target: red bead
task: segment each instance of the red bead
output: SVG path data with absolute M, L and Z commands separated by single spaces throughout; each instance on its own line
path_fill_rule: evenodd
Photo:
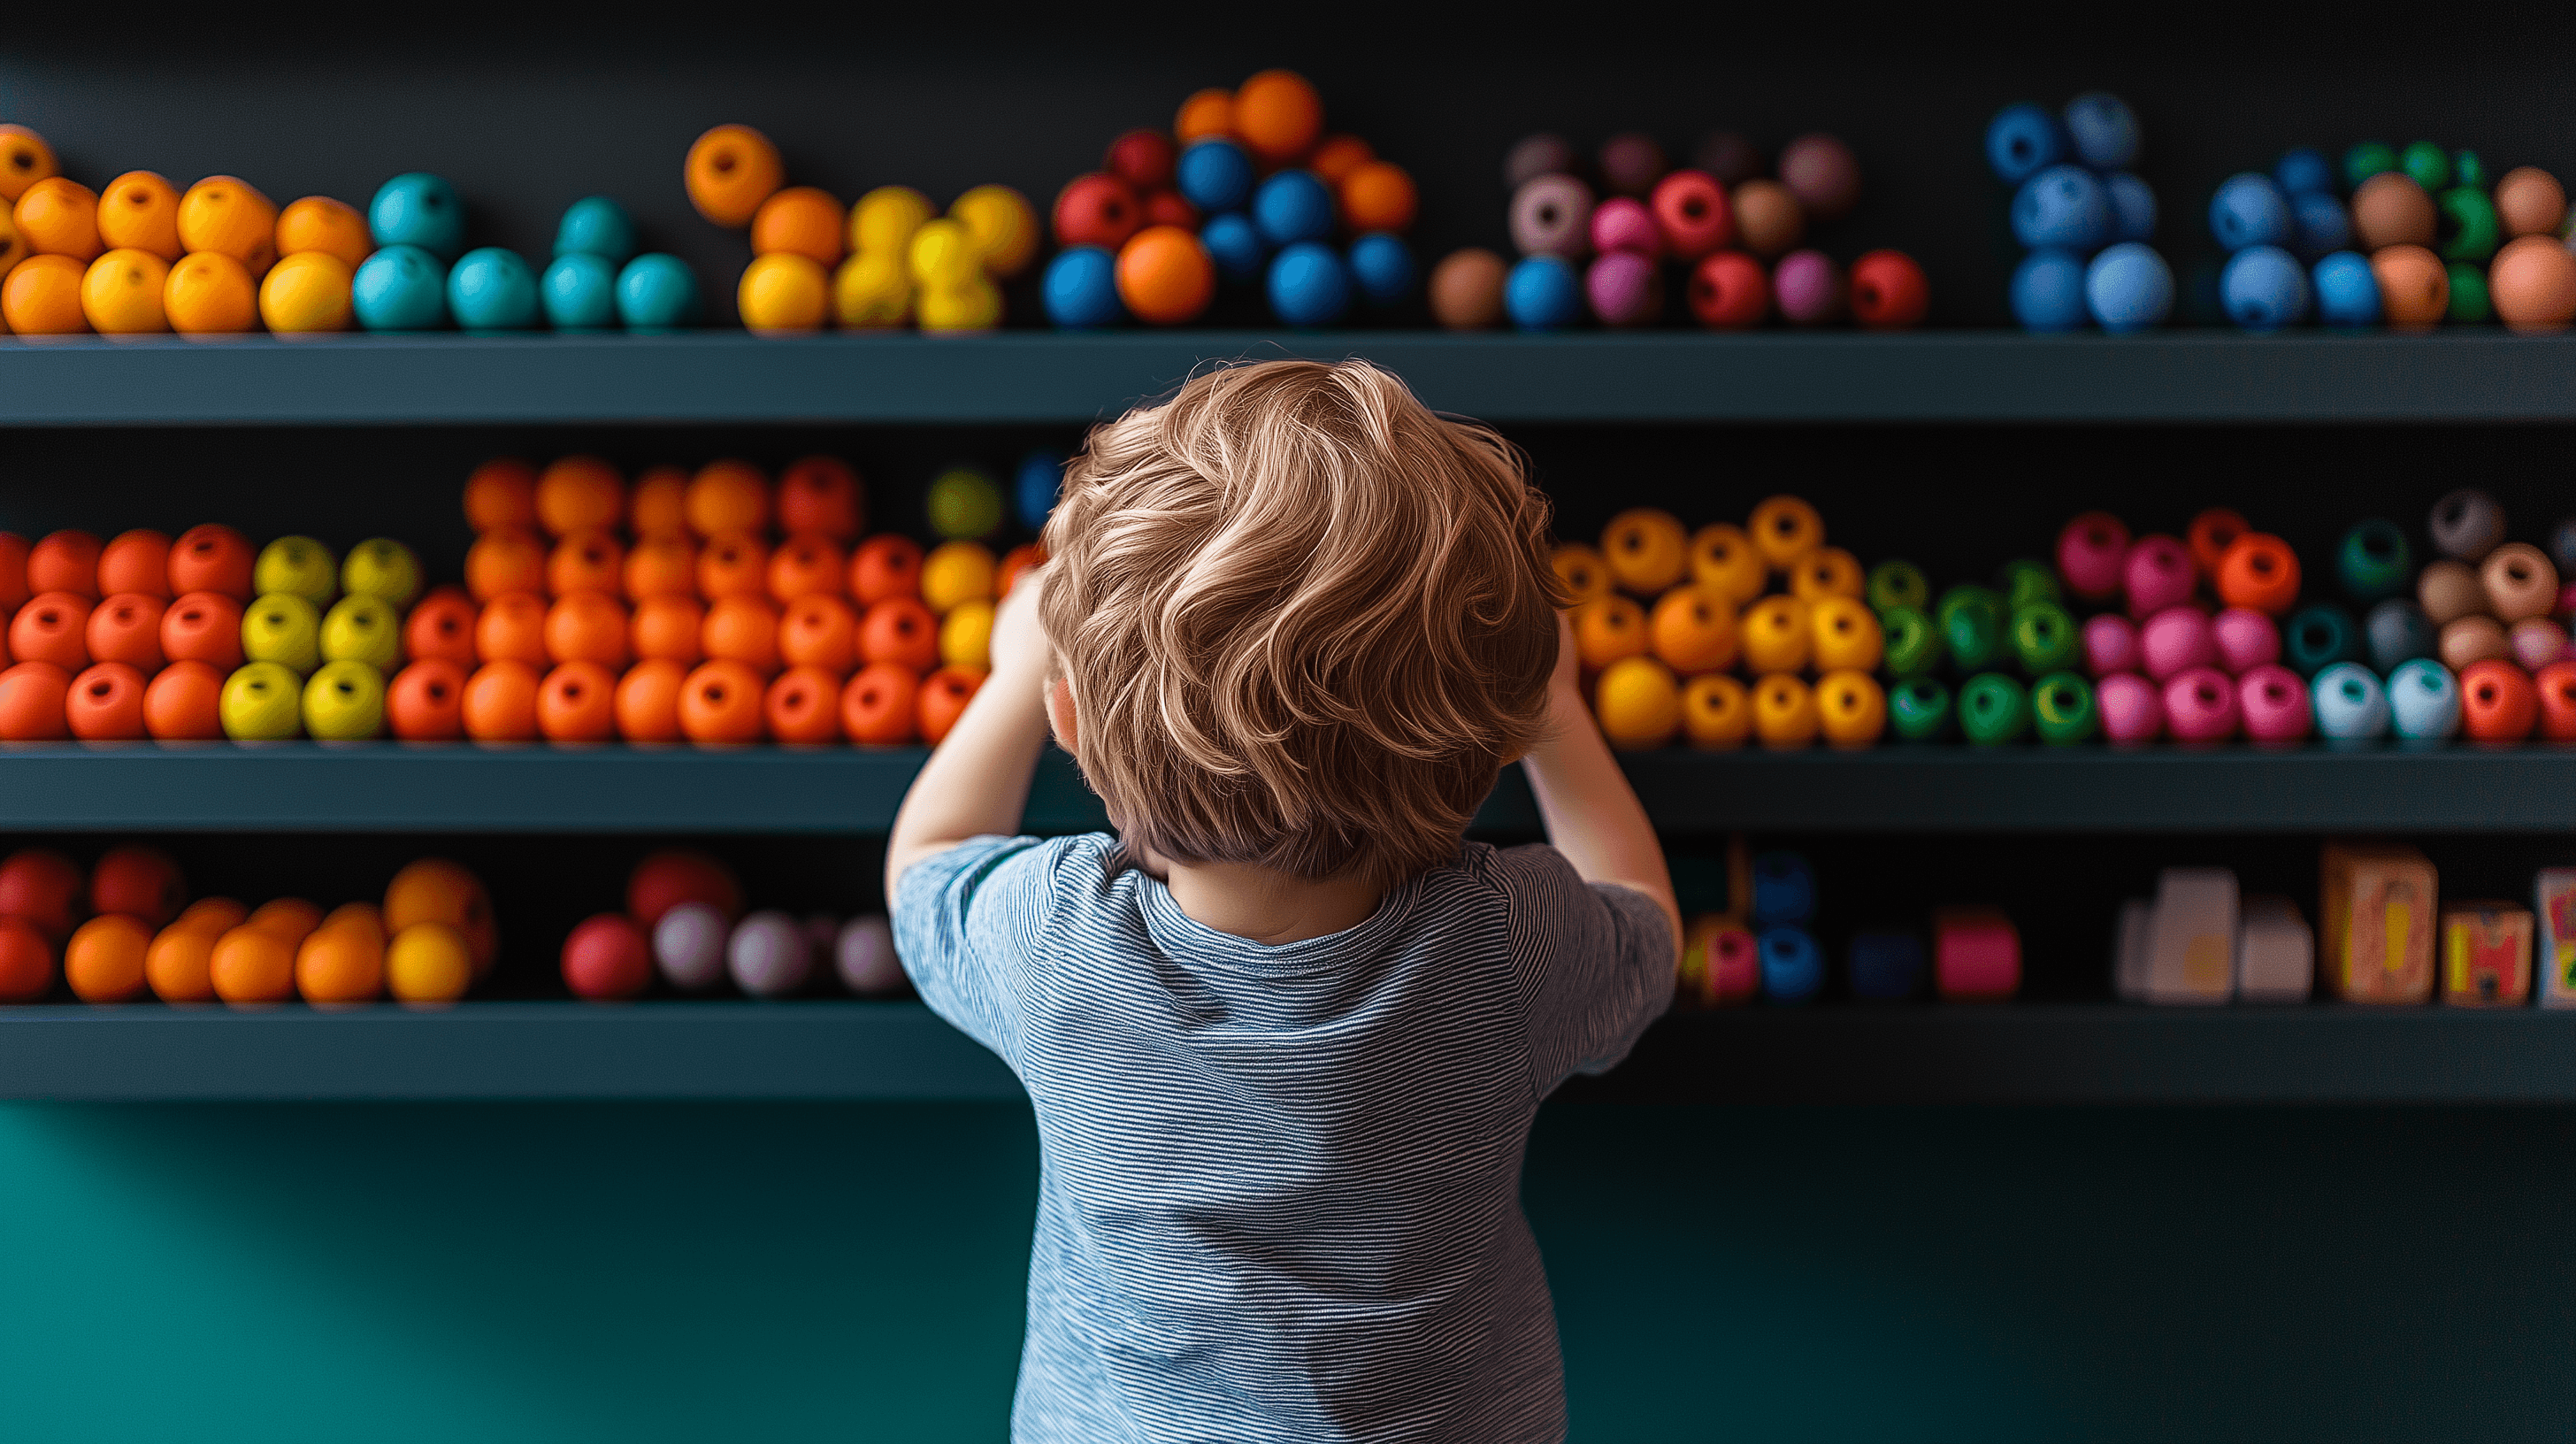
M 2247 532 L 2225 548 L 2215 572 L 2216 589 L 2227 606 L 2247 607 L 2276 617 L 2290 610 L 2299 595 L 2301 572 L 2296 553 L 2277 536 Z
M 1092 173 L 1075 178 L 1058 194 L 1053 213 L 1053 229 L 1060 247 L 1093 246 L 1116 250 L 1141 227 L 1141 208 L 1132 186 L 1114 175 Z
M 1145 225 L 1170 225 L 1194 232 L 1198 230 L 1201 218 L 1197 209 L 1175 192 L 1166 190 L 1153 192 L 1144 196 L 1141 205 Z
M 2576 660 L 2561 660 L 2549 664 L 2540 670 L 2535 680 L 2540 734 L 2545 739 L 2559 742 L 2576 741 Z
M 1694 261 L 1733 242 L 1735 232 L 1732 213 L 1723 187 L 1707 173 L 1695 170 L 1675 171 L 1658 183 L 1651 197 L 1651 209 L 1667 250 L 1679 260 Z
M 2540 708 L 2538 691 L 2531 678 L 2509 662 L 2491 659 L 2472 664 L 2459 675 L 2463 732 L 2472 739 L 2491 742 L 2518 741 L 2529 737 L 2538 719 Z
M 1688 305 L 1702 325 L 1714 329 L 1747 329 L 1760 325 L 1770 307 L 1770 281 L 1760 263 L 1741 251 L 1721 250 L 1703 258 L 1693 272 L 1688 289 Z
M 2193 519 L 2187 532 L 2187 538 L 2196 568 L 2203 579 L 2215 579 L 2221 559 L 2235 540 L 2251 530 L 2250 523 L 2238 513 L 2224 507 L 2212 507 L 2202 511 Z
M 1902 252 L 1884 249 L 1866 253 L 1855 261 L 1849 275 L 1849 304 L 1856 320 L 1866 329 L 1906 329 L 1919 324 L 1927 316 L 1929 301 L 1928 282 L 1919 265 Z
M 1174 180 L 1177 152 L 1173 139 L 1163 132 L 1142 128 L 1127 131 L 1110 144 L 1104 162 L 1104 169 L 1122 179 L 1139 192 L 1148 192 L 1170 188 Z

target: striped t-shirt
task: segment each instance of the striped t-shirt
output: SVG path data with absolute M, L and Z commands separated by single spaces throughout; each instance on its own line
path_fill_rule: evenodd
M 1139 869 L 1105 877 L 1115 841 L 1097 834 L 1054 839 L 981 837 L 911 866 L 900 880 L 892 917 L 902 960 L 931 1008 L 1000 1055 L 1028 1088 L 1040 1134 L 1040 1192 L 1013 1437 L 1022 1444 L 1121 1444 L 1125 1441 L 1445 1441 L 1542 1444 L 1565 1435 L 1561 1363 L 1544 1269 L 1517 1197 L 1527 1133 L 1540 1100 L 1570 1074 L 1613 1064 L 1671 997 L 1674 943 L 1657 904 L 1629 888 L 1585 884 L 1553 847 L 1465 845 L 1457 861 L 1399 885 L 1355 928 L 1274 947 L 1216 931 L 1187 917 L 1165 886 Z

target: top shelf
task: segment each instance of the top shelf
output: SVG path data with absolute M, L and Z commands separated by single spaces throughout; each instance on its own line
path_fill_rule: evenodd
M 346 336 L 297 341 L 274 339 L 0 342 L 0 426 L 738 423 L 1085 423 L 1170 387 L 1202 363 L 1248 356 L 1367 357 L 1399 372 L 1432 407 L 1501 422 L 2435 422 L 2576 420 L 2576 337 L 2526 338 L 2488 330 L 2423 336 L 2185 332 L 2126 338 L 1963 332 L 1718 335 L 1684 332 L 1531 335 L 1418 332 L 1026 332 L 944 338 L 905 334 L 761 338 L 734 331 L 651 336 Z

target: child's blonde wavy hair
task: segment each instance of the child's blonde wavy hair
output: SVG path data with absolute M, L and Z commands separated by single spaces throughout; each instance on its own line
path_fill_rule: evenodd
M 1075 755 L 1122 838 L 1121 867 L 1154 853 L 1180 862 L 1248 862 L 1312 880 L 1354 874 L 1390 884 L 1454 859 L 1466 826 L 1503 766 L 1537 739 L 1556 653 L 1560 588 L 1548 559 L 1549 502 L 1527 479 L 1520 453 L 1487 427 L 1434 415 L 1396 377 L 1365 362 L 1279 361 L 1214 369 L 1189 381 L 1170 399 L 1096 428 L 1070 469 L 1043 539 L 1051 560 L 1040 615 L 1073 700 Z

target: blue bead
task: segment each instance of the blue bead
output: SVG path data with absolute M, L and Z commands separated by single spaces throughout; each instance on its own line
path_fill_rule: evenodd
M 2364 624 L 2371 665 L 2383 674 L 2390 673 L 2409 660 L 2435 658 L 2438 651 L 2438 632 L 2423 609 L 2412 599 L 2400 597 L 2381 601 L 2372 607 Z
M 2120 172 L 2104 177 L 2104 187 L 2113 212 L 2113 238 L 2118 241 L 2147 241 L 2152 239 L 2158 215 L 2158 206 L 2153 190 L 2139 176 L 2126 172 Z
M 376 250 L 359 266 L 352 280 L 352 308 L 359 325 L 370 332 L 433 330 L 443 328 L 448 322 L 445 289 L 446 267 L 432 254 L 416 246 L 396 245 Z
M 2292 198 L 2295 250 L 2301 259 L 2310 263 L 2351 244 L 2351 231 L 2349 215 L 2343 203 L 2330 194 L 2304 193 Z
M 619 272 L 616 289 L 616 306 L 620 322 L 630 331 L 647 332 L 672 330 L 695 324 L 701 317 L 700 293 L 692 271 L 679 257 L 665 253 L 645 253 L 626 263 Z
M 419 246 L 447 264 L 456 261 L 464 249 L 465 219 L 463 204 L 449 183 L 435 174 L 416 172 L 396 176 L 383 184 L 370 202 L 368 219 L 371 236 L 379 247 L 401 244 Z
M 1991 120 L 1985 136 L 1986 154 L 1992 170 L 2004 183 L 2017 186 L 2043 169 L 2064 159 L 2069 153 L 2069 145 L 2055 118 L 2037 104 L 2021 103 L 2006 107 Z
M 1919 995 L 1926 971 L 1923 941 L 1912 934 L 1885 932 L 1859 932 L 1851 937 L 1848 950 L 1848 977 L 1853 998 L 1874 1001 L 1903 1001 Z
M 2455 678 L 2438 662 L 2426 658 L 2403 662 L 2389 677 L 2386 690 L 2398 737 L 2417 744 L 2437 743 L 2454 735 L 2460 722 L 2460 697 Z
M 1268 271 L 1267 291 L 1273 312 L 1279 320 L 1295 327 L 1327 326 L 1340 319 L 1349 307 L 1353 289 L 1350 274 L 1340 255 L 1321 243 L 1303 240 L 1283 248 L 1273 260 Z
M 1813 870 L 1804 857 L 1794 852 L 1777 851 L 1758 854 L 1751 861 L 1750 919 L 1756 929 L 1785 924 L 1802 924 L 1813 920 L 1816 908 L 1816 886 Z
M 2305 321 L 2311 305 L 2307 272 L 2294 257 L 2276 246 L 2261 245 L 2243 249 L 2230 259 L 2221 275 L 2222 303 L 2231 322 L 2246 331 L 2267 332 Z
M 2086 264 L 2072 251 L 2048 247 L 2031 253 L 2016 269 L 2011 285 L 2010 297 L 2015 318 L 2031 332 L 2059 332 L 2078 329 L 2089 323 L 2085 300 Z
M 2576 580 L 2576 516 L 2561 518 L 2553 529 L 2548 549 L 2563 579 Z
M 1128 317 L 1116 285 L 1116 257 L 1101 247 L 1076 247 L 1061 252 L 1046 268 L 1042 286 L 1044 307 L 1050 320 L 1061 329 L 1094 329 L 1118 325 Z
M 548 324 L 556 330 L 607 330 L 617 326 L 615 296 L 617 269 L 609 260 L 593 253 L 576 252 L 560 255 L 550 263 L 539 280 L 540 299 Z
M 2140 150 L 2140 133 L 2133 113 L 2120 98 L 2100 91 L 2078 96 L 2065 107 L 2062 121 L 2078 158 L 2089 168 L 2106 171 L 2124 169 L 2133 164 Z
M 1236 210 L 1251 196 L 1255 175 L 1253 164 L 1244 151 L 1231 141 L 1215 138 L 1200 140 L 1181 153 L 1176 170 L 1176 184 L 1184 199 L 1205 214 Z
M 541 315 L 535 275 L 516 253 L 499 247 L 485 247 L 467 253 L 458 260 L 447 276 L 447 299 L 450 312 L 461 329 L 472 331 L 515 331 L 535 328 Z
M 1060 455 L 1038 448 L 1026 454 L 1019 463 L 1014 482 L 1014 502 L 1021 525 L 1032 532 L 1042 529 L 1059 495 L 1065 461 Z
M 2213 234 L 2222 247 L 2231 252 L 2255 245 L 2285 246 L 2294 239 L 2293 221 L 2287 198 L 2269 177 L 2253 172 L 2243 172 L 2224 181 L 2212 198 L 2208 219 Z
M 1416 269 L 1411 251 L 1401 238 L 1385 231 L 1363 235 L 1354 240 L 1348 252 L 1348 265 L 1365 301 L 1380 307 L 1399 305 L 1411 297 L 1415 289 Z
M 2329 326 L 2370 326 L 2378 324 L 2382 315 L 2379 287 L 2366 259 L 2353 251 L 2340 251 L 2322 258 L 2311 271 L 2319 320 Z
M 607 196 L 591 196 L 575 201 L 562 215 L 552 254 L 557 257 L 580 253 L 601 257 L 613 267 L 623 265 L 638 250 L 638 241 L 632 221 L 619 203 Z
M 2151 248 L 2139 242 L 2125 242 L 2106 249 L 2092 261 L 2085 274 L 2084 293 L 2088 311 L 2105 331 L 2118 335 L 2161 325 L 2170 316 L 2174 300 L 2174 278 L 2165 260 Z
M 1585 311 L 1581 284 L 1571 267 L 1557 257 L 1530 256 L 1518 262 L 1508 276 L 1504 300 L 1506 312 L 1519 330 L 1560 330 L 1578 323 Z
M 1256 279 L 1262 274 L 1270 251 L 1254 222 L 1240 213 L 1226 213 L 1209 218 L 1201 229 L 1200 238 L 1220 276 L 1229 281 L 1244 282 Z
M 1821 992 L 1824 972 L 1821 951 L 1813 937 L 1801 928 L 1782 926 L 1761 933 L 1756 941 L 1764 995 L 1777 1003 L 1804 1003 Z
M 2319 734 L 2331 742 L 2354 743 L 2376 740 L 2386 735 L 2392 723 L 2391 707 L 2378 676 L 2356 662 L 2338 662 L 2318 673 L 2312 682 L 2311 693 L 2315 722 Z
M 1282 170 L 1262 182 L 1254 194 L 1251 217 L 1265 240 L 1279 247 L 1300 241 L 1319 241 L 1331 237 L 1335 226 L 1335 203 L 1332 193 L 1318 175 L 1306 170 Z
M 2273 178 L 2284 193 L 2294 198 L 2309 195 L 2333 196 L 2338 188 L 2331 162 L 2319 150 L 2303 147 L 2286 152 L 2276 166 Z
M 2048 167 L 2022 184 L 2010 209 L 2015 238 L 2026 247 L 2063 247 L 2089 253 L 2107 243 L 2113 231 L 2113 214 L 2107 193 L 2099 180 L 2081 167 L 2062 164 Z

